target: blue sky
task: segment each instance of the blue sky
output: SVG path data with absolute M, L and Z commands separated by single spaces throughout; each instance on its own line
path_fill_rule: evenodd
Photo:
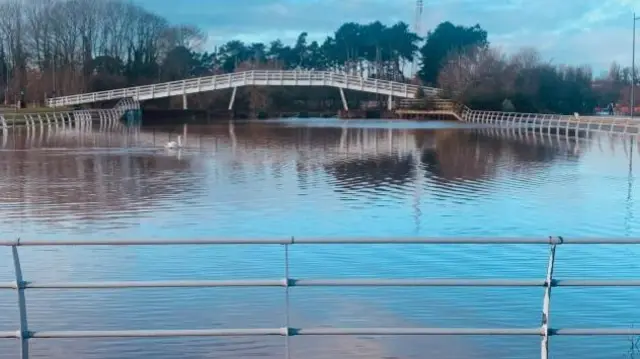
M 424 0 L 423 30 L 431 29 L 446 19 L 456 24 L 471 25 L 478 23 L 488 31 L 492 43 L 510 53 L 524 46 L 534 46 L 539 49 L 543 56 L 557 63 L 590 64 L 597 70 L 607 69 L 610 63 L 614 60 L 622 64 L 631 64 L 632 24 L 632 11 L 640 12 L 640 0 Z M 416 0 L 183 0 L 179 2 L 172 0 L 133 0 L 176 23 L 195 23 L 208 33 L 208 46 L 212 48 L 231 39 L 247 41 L 269 41 L 278 37 L 286 42 L 293 42 L 301 31 L 308 31 L 310 39 L 322 39 L 346 21 L 367 22 L 378 20 L 389 24 L 401 20 L 413 24 Z

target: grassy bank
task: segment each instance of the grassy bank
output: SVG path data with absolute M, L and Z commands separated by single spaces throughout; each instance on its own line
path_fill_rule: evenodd
M 15 114 L 35 113 L 54 112 L 58 112 L 71 111 L 71 108 L 61 107 L 57 108 L 43 107 L 25 108 L 21 109 L 17 109 L 14 107 L 0 107 L 0 113 L 6 116 L 8 115 Z

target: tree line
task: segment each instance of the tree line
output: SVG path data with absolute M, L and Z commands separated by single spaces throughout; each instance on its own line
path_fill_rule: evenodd
M 10 0 L 0 3 L 0 83 L 5 84 L 5 95 L 9 101 L 14 101 L 17 95 L 24 92 L 30 101 L 41 101 L 46 96 L 70 94 L 101 88 L 110 88 L 152 82 L 162 79 L 160 70 L 162 57 L 177 47 L 194 48 L 203 37 L 199 29 L 192 26 L 172 26 L 164 19 L 126 1 L 76 0 L 67 1 L 57 0 Z
M 519 111 L 570 113 L 574 112 L 589 113 L 596 106 L 620 100 L 626 86 L 630 84 L 630 70 L 614 65 L 607 79 L 596 80 L 587 66 L 559 66 L 543 61 L 534 50 L 526 49 L 510 57 L 489 46 L 487 32 L 478 25 L 466 27 L 443 22 L 422 38 L 411 31 L 409 26 L 403 22 L 387 25 L 378 21 L 366 24 L 345 23 L 323 41 L 309 41 L 306 32 L 302 32 L 291 45 L 278 40 L 267 43 L 246 43 L 234 39 L 210 51 L 204 51 L 206 36 L 202 30 L 191 24 L 176 25 L 146 9 L 123 0 L 7 0 L 0 4 L 0 78 L 0 99 L 12 104 L 22 97 L 29 103 L 42 103 L 46 97 L 58 96 L 252 69 L 274 69 L 327 70 L 383 79 L 424 84 L 443 88 L 450 97 L 480 109 L 511 109 Z M 203 107 L 212 106 L 211 95 L 190 97 L 190 102 Z M 269 91 L 277 92 L 283 104 L 293 90 L 262 90 L 262 98 L 269 96 Z M 338 94 L 326 92 L 327 97 Z
M 451 49 L 443 58 L 438 73 L 431 74 L 437 77 L 437 83 L 450 97 L 455 98 L 473 108 L 491 110 L 571 114 L 575 112 L 583 114 L 591 114 L 597 106 L 604 108 L 609 104 L 625 104 L 617 108 L 628 111 L 628 107 L 632 72 L 630 67 L 623 67 L 613 62 L 607 74 L 595 79 L 592 69 L 586 65 L 571 66 L 567 65 L 557 65 L 542 59 L 536 48 L 523 48 L 509 55 L 488 43 L 486 32 L 473 28 L 456 27 L 448 23 L 443 23 L 430 36 L 438 33 L 443 37 L 472 39 L 461 46 Z M 635 85 L 640 84 L 640 78 L 636 74 Z M 640 100 L 640 96 L 636 95 L 636 104 Z M 429 35 L 425 46 L 429 45 Z M 448 32 L 449 36 L 442 36 Z

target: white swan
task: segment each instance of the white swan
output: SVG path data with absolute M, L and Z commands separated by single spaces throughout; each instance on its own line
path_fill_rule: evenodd
M 177 142 L 175 141 L 171 141 L 166 144 L 165 143 L 165 148 L 169 149 L 182 148 L 181 137 L 182 136 L 177 136 Z

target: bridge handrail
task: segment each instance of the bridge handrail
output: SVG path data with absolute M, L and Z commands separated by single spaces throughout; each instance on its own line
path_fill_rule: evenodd
M 285 336 L 286 353 L 289 358 L 289 338 L 294 336 L 321 335 L 478 335 L 541 336 L 541 359 L 548 359 L 549 338 L 553 336 L 578 335 L 640 335 L 640 328 L 552 328 L 549 321 L 550 317 L 551 288 L 567 286 L 578 287 L 625 286 L 640 286 L 640 280 L 628 279 L 599 279 L 595 280 L 581 279 L 560 280 L 553 277 L 556 249 L 558 245 L 616 244 L 640 244 L 640 238 L 567 238 L 559 237 L 537 238 L 337 238 L 331 239 L 290 237 L 273 239 L 219 238 L 174 240 L 114 239 L 98 240 L 0 240 L 0 246 L 7 246 L 11 248 L 14 266 L 15 281 L 10 283 L 0 283 L 0 290 L 7 289 L 17 291 L 20 326 L 19 331 L 0 331 L 0 339 L 19 339 L 21 343 L 21 359 L 29 359 L 29 339 L 38 338 L 126 338 L 149 337 L 172 337 L 267 336 Z M 285 287 L 285 326 L 278 328 L 255 328 L 179 330 L 87 330 L 65 331 L 33 331 L 29 329 L 25 291 L 33 288 L 64 289 L 115 288 L 147 288 L 256 287 Z M 289 288 L 297 286 L 407 286 L 494 287 L 544 287 L 541 327 L 525 328 L 428 328 L 423 327 L 401 328 L 384 327 L 364 328 L 292 328 L 289 318 Z M 24 280 L 18 248 L 28 246 L 105 246 L 174 245 L 282 245 L 284 249 L 283 258 L 284 263 L 283 278 L 251 280 L 194 280 L 83 282 L 31 282 Z M 401 279 L 395 278 L 306 279 L 292 278 L 289 269 L 289 246 L 294 245 L 317 245 L 322 244 L 514 244 L 549 245 L 549 252 L 546 276 L 542 279 L 450 279 L 418 278 Z
M 157 92 L 163 91 L 177 95 L 195 92 L 199 92 L 203 86 L 213 86 L 213 88 L 227 88 L 258 84 L 263 85 L 282 85 L 294 85 L 298 81 L 304 81 L 330 86 L 366 90 L 371 88 L 400 94 L 411 95 L 417 92 L 420 86 L 393 81 L 355 76 L 342 73 L 327 71 L 273 70 L 250 70 L 246 71 L 201 77 L 154 84 L 129 87 L 118 89 L 50 98 L 46 102 L 47 106 L 54 107 L 70 104 L 104 101 L 120 98 L 131 97 L 138 100 L 141 96 L 153 96 Z M 440 89 L 428 87 L 422 87 L 425 93 L 431 95 L 436 95 L 440 93 Z

